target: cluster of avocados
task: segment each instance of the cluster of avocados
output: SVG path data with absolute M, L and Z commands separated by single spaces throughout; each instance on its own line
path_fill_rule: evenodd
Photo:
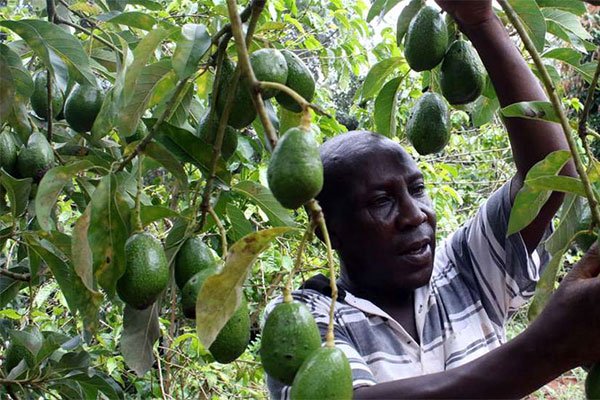
M 34 132 L 30 135 L 26 144 L 19 148 L 11 132 L 4 132 L 0 133 L 0 168 L 4 169 L 7 173 L 23 178 L 32 178 L 35 182 L 39 182 L 47 170 L 49 170 L 55 164 L 55 156 L 52 148 L 45 136 L 39 132 Z
M 310 311 L 304 304 L 293 301 L 284 301 L 274 307 L 268 316 L 263 329 L 260 350 L 261 362 L 266 372 L 273 378 L 286 385 L 292 385 L 290 394 L 292 399 L 351 399 L 353 394 L 352 377 L 349 363 L 344 353 L 340 349 L 333 347 L 321 347 L 321 338 L 319 329 Z
M 176 283 L 181 292 L 181 306 L 184 316 L 194 320 L 196 316 L 196 304 L 199 292 L 207 278 L 217 273 L 219 263 L 208 246 L 204 243 L 200 237 L 191 237 L 185 241 L 176 255 L 174 275 Z M 230 363 L 243 354 L 250 340 L 250 319 L 247 301 L 243 298 L 242 303 L 222 329 L 209 349 L 215 360 L 221 363 Z
M 485 83 L 485 70 L 476 52 L 470 43 L 462 39 L 452 21 L 449 29 L 448 21 L 444 19 L 439 11 L 430 6 L 423 6 L 411 21 L 405 39 L 405 57 L 412 70 L 419 72 L 432 70 L 441 64 L 439 71 L 439 83 L 441 94 L 430 92 L 425 93 L 412 108 L 406 128 L 407 137 L 419 154 L 423 155 L 437 153 L 445 147 L 450 138 L 450 116 L 448 103 L 454 106 L 467 104 L 477 99 L 482 93 Z

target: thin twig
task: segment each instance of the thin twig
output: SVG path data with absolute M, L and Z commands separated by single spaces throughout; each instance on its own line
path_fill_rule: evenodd
M 293 267 L 288 276 L 286 284 L 283 291 L 284 301 L 289 303 L 293 300 L 291 295 L 294 275 L 301 269 L 302 263 L 302 259 L 306 245 L 310 242 L 315 226 L 313 223 L 310 223 L 308 228 L 306 229 L 299 246 L 297 250 L 296 259 Z
M 273 82 L 269 82 L 261 81 L 256 84 L 260 90 L 267 88 L 275 89 L 284 92 L 294 99 L 303 110 L 310 108 L 314 110 L 317 114 L 331 118 L 329 114 L 320 107 L 305 100 L 302 96 L 292 89 L 285 85 L 279 83 Z
M 221 235 L 222 249 L 222 257 L 224 260 L 228 253 L 228 248 L 226 231 L 220 219 L 214 210 L 211 206 L 209 206 L 208 211 L 208 212 L 211 216 L 215 222 L 216 225 L 219 231 L 220 237 Z
M 69 21 L 61 18 L 57 16 L 55 19 L 56 23 L 66 25 L 72 27 L 77 30 L 88 35 L 88 36 L 93 37 L 120 55 L 123 55 L 122 51 L 110 42 L 99 36 L 94 36 L 91 31 L 79 25 Z
M 598 80 L 600 75 L 600 57 L 599 58 L 594 75 L 590 85 L 588 91 L 583 111 L 580 117 L 578 132 L 580 137 L 584 142 L 584 139 L 587 134 L 587 122 L 593 101 L 595 97 L 594 95 L 597 89 Z M 600 46 L 598 49 L 598 54 L 600 55 Z
M 29 282 L 31 279 L 31 274 L 29 273 L 18 273 L 10 271 L 6 269 L 0 269 L 0 275 L 2 275 L 11 278 L 11 279 L 25 282 Z
M 227 23 L 212 37 L 212 44 L 215 45 L 219 42 L 222 36 L 231 32 L 231 24 Z M 265 0 L 252 0 L 240 14 L 241 21 L 246 22 L 251 15 L 252 10 L 254 7 L 254 3 L 259 1 L 264 3 Z
M 557 113 L 577 171 L 582 182 L 591 211 L 593 225 L 597 227 L 600 223 L 600 211 L 598 207 L 598 202 L 596 198 L 589 178 L 586 172 L 580 156 L 578 152 L 577 145 L 571 133 L 572 129 L 566 116 L 559 97 L 557 95 L 550 76 L 540 56 L 520 19 L 512 7 L 507 0 L 498 0 L 507 17 L 518 33 L 525 47 L 531 56 L 537 69 L 540 74 L 547 93 L 555 110 Z

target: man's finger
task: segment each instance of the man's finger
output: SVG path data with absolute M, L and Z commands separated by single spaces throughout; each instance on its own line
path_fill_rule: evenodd
M 571 272 L 567 276 L 572 278 L 579 279 L 584 279 L 598 277 L 600 274 L 600 256 L 598 253 L 598 244 L 596 241 L 588 250 L 584 255 L 580 261 L 576 264 Z

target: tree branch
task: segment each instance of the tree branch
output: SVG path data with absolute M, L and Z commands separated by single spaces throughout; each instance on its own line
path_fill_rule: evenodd
M 548 72 L 543 63 L 541 56 L 537 51 L 524 26 L 516 13 L 507 0 L 498 0 L 507 17 L 518 33 L 525 47 L 531 56 L 538 71 L 554 109 L 557 113 L 577 171 L 583 184 L 592 215 L 592 222 L 594 226 L 600 226 L 600 212 L 596 198 L 590 181 L 578 151 L 576 142 L 571 133 L 571 128 L 561 103 L 560 99 L 556 93 L 554 86 Z
M 117 53 L 122 56 L 123 55 L 122 51 L 110 42 L 99 36 L 93 35 L 93 32 L 83 27 L 72 22 L 68 21 L 56 16 L 54 21 L 58 24 L 63 24 L 71 27 L 94 38 Z
M 0 275 L 2 275 L 11 278 L 11 279 L 25 282 L 29 282 L 31 279 L 31 274 L 29 273 L 18 273 L 10 271 L 6 269 L 0 268 Z

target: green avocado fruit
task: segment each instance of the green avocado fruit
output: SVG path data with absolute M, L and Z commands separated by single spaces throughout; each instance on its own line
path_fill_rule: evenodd
M 591 400 L 592 399 L 596 400 L 600 399 L 600 363 L 595 363 L 591 368 L 588 373 L 585 382 L 585 390 L 586 398 Z
M 213 344 L 209 348 L 209 350 L 217 362 L 224 364 L 230 363 L 238 358 L 246 349 L 250 340 L 250 314 L 246 299 L 242 297 L 242 303 L 218 334 Z
M 196 135 L 212 147 L 214 144 L 218 130 L 219 122 L 214 115 L 211 119 L 209 111 L 200 121 L 197 127 Z M 225 128 L 221 150 L 221 155 L 224 160 L 228 160 L 235 152 L 238 145 L 238 131 L 228 125 Z
M 128 144 L 141 140 L 146 136 L 147 136 L 148 132 L 146 125 L 141 121 L 140 121 L 135 131 L 132 136 L 125 137 L 125 142 Z
M 101 90 L 91 85 L 85 85 L 75 84 L 68 96 L 65 105 L 65 118 L 70 127 L 77 132 L 86 132 L 90 131 L 101 108 L 104 99 L 104 95 Z
M 216 267 L 209 267 L 202 270 L 193 275 L 185 284 L 182 289 L 181 298 L 181 306 L 183 314 L 186 318 L 195 319 L 196 315 L 196 301 L 200 290 L 205 280 L 216 272 Z
M 176 255 L 175 264 L 175 279 L 177 284 L 180 289 L 184 287 L 188 280 L 197 273 L 203 270 L 217 267 L 217 261 L 209 247 L 204 243 L 200 237 L 191 237 L 183 244 Z
M 268 184 L 273 194 L 282 206 L 291 209 L 298 208 L 314 197 L 321 191 L 323 184 L 323 167 L 319 152 L 319 147 L 312 132 L 294 126 L 288 130 L 279 141 L 272 155 L 267 172 Z
M 31 134 L 25 147 L 20 150 L 17 161 L 17 169 L 21 177 L 26 178 L 33 178 L 34 181 L 39 182 L 45 173 L 53 166 L 55 159 L 53 149 L 43 134 L 39 132 L 35 132 Z
M 353 389 L 351 368 L 348 360 L 344 353 L 338 348 L 321 347 L 314 351 L 302 365 L 295 378 L 292 387 L 290 395 L 292 400 L 310 400 L 314 399 L 327 400 L 351 400 L 353 397 Z
M 321 336 L 315 320 L 309 310 L 304 304 L 297 302 L 284 303 L 276 305 L 268 316 L 263 329 L 260 350 L 261 361 L 265 371 L 272 377 L 287 385 L 291 385 L 298 370 L 311 353 L 321 346 Z
M 256 79 L 260 81 L 280 83 L 285 85 L 288 77 L 288 65 L 285 57 L 279 50 L 267 48 L 263 48 L 254 52 L 250 56 L 250 62 L 255 75 Z M 261 92 L 264 100 L 272 97 L 279 93 L 279 91 L 275 89 L 266 89 Z
M 410 23 L 405 40 L 405 57 L 411 69 L 418 72 L 423 71 L 430 70 L 437 66 L 443 59 L 448 46 L 448 32 L 446 23 L 439 11 L 430 6 L 424 6 L 417 14 Z
M 597 239 L 596 235 L 592 233 L 583 233 L 575 236 L 575 244 L 581 251 L 586 252 L 593 244 Z M 589 207 L 585 207 L 582 212 L 577 228 L 576 232 L 585 231 L 589 230 L 591 225 L 591 212 Z
M 440 85 L 442 93 L 449 103 L 453 105 L 460 105 L 470 103 L 479 97 L 483 90 L 485 83 L 485 71 L 476 52 L 470 43 L 464 40 L 456 40 L 450 46 L 443 60 L 440 72 Z
M 236 129 L 241 129 L 249 125 L 253 122 L 257 115 L 250 92 L 247 86 L 243 84 L 243 80 L 240 79 L 236 88 L 233 103 L 228 120 L 228 124 Z M 216 103 L 217 115 L 220 118 L 225 108 L 227 95 L 230 89 L 232 79 L 234 74 L 235 64 L 227 58 L 225 58 L 222 65 L 222 69 L 218 87 L 218 94 Z
M 443 97 L 436 93 L 428 92 L 420 98 L 412 109 L 406 128 L 406 133 L 407 137 L 419 154 L 424 155 L 440 152 L 445 147 L 449 140 L 450 136 L 450 124 L 449 109 L 447 104 Z
M 26 347 L 17 344 L 11 343 L 6 349 L 4 355 L 4 365 L 5 371 L 7 375 L 14 368 L 24 359 L 29 367 L 34 366 L 35 360 L 33 355 Z
M 286 60 L 288 69 L 287 81 L 285 82 L 286 86 L 295 91 L 307 101 L 310 102 L 314 96 L 315 90 L 315 81 L 311 72 L 301 59 L 291 51 L 287 50 L 282 50 L 281 52 Z M 303 110 L 294 99 L 285 93 L 281 92 L 276 97 L 277 102 L 283 107 L 292 112 L 299 112 Z
M 17 162 L 17 148 L 11 133 L 6 131 L 1 133 L 0 134 L 0 167 L 10 174 L 13 174 L 16 168 Z
M 170 276 L 168 264 L 166 256 L 160 241 L 156 239 L 153 235 L 144 232 L 134 234 L 126 241 L 125 246 L 126 269 L 124 273 L 117 282 L 117 292 L 120 298 L 131 307 L 142 310 L 147 308 L 155 302 L 160 294 L 166 287 L 169 281 Z
M 32 109 L 38 117 L 44 120 L 48 119 L 47 111 L 48 105 L 47 78 L 47 71 L 43 70 L 36 73 L 33 78 L 34 84 L 34 89 L 30 98 Z M 52 109 L 53 117 L 57 117 L 62 111 L 64 101 L 63 94 L 59 89 L 54 80 L 52 83 Z

